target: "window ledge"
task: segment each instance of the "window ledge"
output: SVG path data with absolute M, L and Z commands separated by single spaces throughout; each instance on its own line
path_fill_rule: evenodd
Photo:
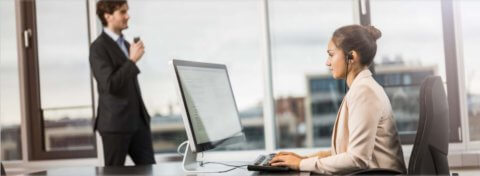
M 450 168 L 456 168 L 475 167 L 480 167 L 480 150 L 477 150 L 473 151 L 458 151 L 450 152 L 448 156 L 448 159 Z

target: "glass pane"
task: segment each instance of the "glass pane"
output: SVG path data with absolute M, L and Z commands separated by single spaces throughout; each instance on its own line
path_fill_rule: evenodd
M 38 36 L 41 104 L 44 123 L 44 127 L 45 147 L 47 151 L 61 150 L 94 149 L 93 133 L 92 126 L 92 104 L 89 63 L 88 58 L 89 47 L 87 26 L 86 3 L 84 0 L 65 1 L 59 0 L 36 0 Z
M 45 141 L 45 149 L 48 151 L 71 150 L 82 150 L 93 149 L 94 138 L 92 137 L 91 118 L 92 111 L 91 106 L 80 106 L 76 107 L 43 109 L 43 113 L 44 117 L 48 117 L 48 119 L 55 119 L 51 121 L 47 120 L 46 119 L 44 135 Z
M 346 0 L 342 1 L 305 1 L 284 0 L 280 1 L 269 1 L 272 45 L 273 89 L 276 107 L 277 136 L 279 148 L 288 148 L 322 146 L 330 146 L 331 133 L 337 110 L 343 96 L 343 82 L 333 80 L 325 64 L 327 57 L 326 53 L 328 42 L 335 29 L 341 26 L 353 23 L 353 1 Z
M 21 116 L 20 104 L 18 60 L 17 51 L 16 30 L 14 0 L 0 0 L 0 14 L 1 18 L 0 23 L 0 115 L 1 143 L 0 160 L 21 160 L 22 158 L 20 126 Z
M 480 1 L 470 0 L 464 0 L 460 2 L 460 10 L 462 29 L 463 36 L 458 37 L 462 37 L 463 43 L 463 51 L 465 70 L 467 98 L 469 131 L 470 135 L 470 140 L 475 141 L 480 140 L 480 126 L 477 125 L 480 124 L 480 73 L 477 65 L 480 65 L 480 61 L 478 58 L 478 50 L 480 47 L 480 36 L 477 31 L 480 31 L 480 24 L 477 19 L 480 19 L 480 14 L 477 9 L 480 9 Z
M 144 100 L 148 110 L 152 117 L 151 125 L 155 152 L 175 152 L 179 144 L 187 140 L 181 117 L 173 75 L 168 64 L 171 59 L 179 59 L 226 64 L 228 69 L 233 91 L 239 110 L 241 120 L 245 130 L 248 143 L 240 145 L 232 145 L 227 149 L 264 149 L 263 114 L 262 104 L 263 98 L 263 83 L 261 57 L 261 44 L 260 35 L 262 31 L 260 20 L 261 2 L 254 0 L 230 1 L 207 0 L 195 1 L 157 1 L 141 0 L 139 1 L 129 1 L 130 13 L 129 29 L 123 33 L 129 41 L 135 36 L 140 36 L 144 42 L 146 49 L 146 53 L 138 64 L 141 71 L 139 78 Z
M 439 75 L 445 83 L 446 79 L 445 72 L 441 8 L 440 0 L 401 1 L 395 0 L 371 0 L 371 14 L 372 24 L 382 31 L 382 36 L 377 42 L 378 47 L 375 62 L 376 80 L 384 87 L 392 105 L 394 116 L 397 122 L 397 128 L 400 134 L 415 134 L 417 128 L 419 113 L 419 105 L 418 101 L 421 84 L 426 77 L 432 75 Z

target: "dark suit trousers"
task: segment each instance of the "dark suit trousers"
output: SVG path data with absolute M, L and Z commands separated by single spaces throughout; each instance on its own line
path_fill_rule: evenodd
M 150 129 L 145 125 L 141 125 L 143 126 L 133 133 L 100 133 L 102 138 L 104 153 L 104 158 L 105 166 L 123 166 L 125 162 L 126 156 L 128 154 L 136 165 L 142 165 L 155 164 L 154 153 L 152 143 L 152 139 Z

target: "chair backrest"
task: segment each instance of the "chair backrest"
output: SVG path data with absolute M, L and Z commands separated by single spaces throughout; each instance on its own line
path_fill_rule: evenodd
M 449 115 L 448 104 L 446 95 L 442 80 L 439 76 L 432 76 L 425 79 L 421 86 L 419 101 L 420 103 L 420 114 L 417 132 L 409 162 L 408 174 L 421 175 L 427 174 L 440 175 L 450 174 L 449 169 L 447 155 L 448 157 L 449 131 Z

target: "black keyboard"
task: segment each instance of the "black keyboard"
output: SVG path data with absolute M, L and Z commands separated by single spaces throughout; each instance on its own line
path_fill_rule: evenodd
M 269 163 L 273 158 L 276 154 L 274 153 L 267 155 L 259 155 L 254 161 L 252 165 L 248 165 L 247 168 L 249 171 L 253 171 L 272 172 L 286 172 L 291 170 L 287 167 L 279 166 L 271 166 Z

